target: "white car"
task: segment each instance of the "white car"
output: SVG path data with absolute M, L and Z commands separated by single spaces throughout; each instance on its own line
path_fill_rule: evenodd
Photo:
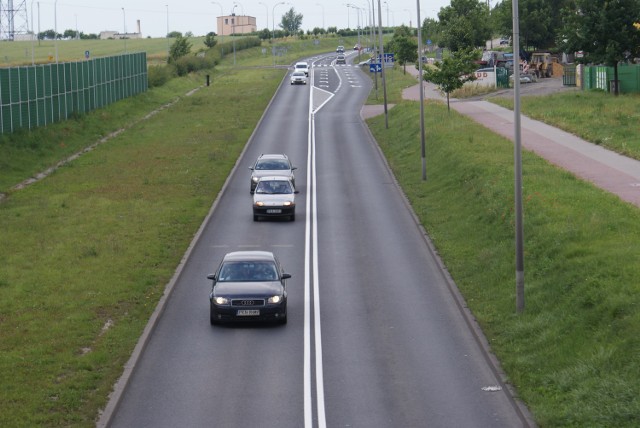
M 303 71 L 305 74 L 305 76 L 308 76 L 309 72 L 309 64 L 306 62 L 297 62 L 294 67 L 294 71 Z
M 295 221 L 295 195 L 296 191 L 294 185 L 289 177 L 285 176 L 264 176 L 258 181 L 253 198 L 253 220 L 257 221 L 262 217 L 287 217 L 291 221 Z
M 291 85 L 300 84 L 307 84 L 307 77 L 303 71 L 295 71 L 291 74 L 290 79 Z

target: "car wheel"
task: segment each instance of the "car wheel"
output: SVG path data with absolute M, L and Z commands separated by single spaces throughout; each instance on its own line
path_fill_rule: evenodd
M 290 221 L 292 222 L 295 221 L 295 214 L 291 214 L 293 215 L 290 215 L 289 220 Z
M 253 219 L 254 222 L 259 220 L 259 216 L 254 214 Z

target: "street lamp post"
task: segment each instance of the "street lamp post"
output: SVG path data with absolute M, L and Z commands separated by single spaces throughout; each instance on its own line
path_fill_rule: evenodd
M 212 0 L 211 4 L 215 4 L 219 6 L 221 11 L 221 17 L 224 16 L 223 7 L 220 3 L 213 1 Z M 224 24 L 221 29 L 221 31 L 222 31 L 220 35 L 221 37 L 221 43 L 223 43 L 224 39 Z M 217 25 L 217 22 L 216 23 Z
M 58 37 L 57 30 L 57 0 L 55 0 L 54 3 L 54 34 L 55 54 L 55 58 L 57 64 L 58 62 L 58 45 L 57 41 Z
M 235 9 L 237 5 L 237 4 L 234 3 L 232 10 L 232 31 L 233 49 L 234 67 L 236 64 L 236 54 L 235 37 L 236 17 L 235 13 Z
M 402 9 L 407 12 L 408 12 L 409 18 L 409 28 L 412 28 L 411 21 L 411 11 L 408 9 Z
M 275 4 L 272 9 L 272 31 L 274 43 L 275 43 L 275 7 L 279 5 L 283 5 L 287 3 L 283 1 Z M 276 62 L 275 46 L 272 46 L 273 60 L 273 64 L 275 68 Z
M 321 7 L 322 9 L 322 14 L 323 30 L 326 29 L 325 24 L 325 14 L 324 5 L 320 4 L 321 3 L 316 3 L 316 5 Z
M 126 38 L 127 40 L 126 25 L 126 16 L 125 9 L 126 8 L 122 7 L 123 17 L 123 32 L 124 46 L 125 54 L 127 51 L 127 43 Z
M 268 8 L 267 4 L 264 3 L 264 2 L 260 2 L 257 4 L 263 4 L 261 5 L 265 6 L 266 12 L 266 16 L 267 28 L 268 30 Z

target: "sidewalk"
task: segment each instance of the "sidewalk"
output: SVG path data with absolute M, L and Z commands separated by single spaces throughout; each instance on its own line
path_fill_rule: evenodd
M 523 149 L 533 152 L 550 162 L 603 189 L 617 195 L 623 200 L 640 207 L 640 161 L 623 156 L 581 139 L 573 135 L 538 121 L 521 116 L 521 141 Z M 462 114 L 467 116 L 489 129 L 513 141 L 515 133 L 513 111 L 496 105 L 487 101 L 469 101 L 450 99 L 451 108 Z M 446 103 L 446 98 L 442 96 L 433 84 L 424 82 L 424 98 L 438 99 Z M 420 101 L 420 84 L 404 89 L 403 94 L 404 99 Z M 363 119 L 383 113 L 383 106 L 364 106 L 361 112 Z M 411 70 L 412 74 L 417 75 L 417 70 Z

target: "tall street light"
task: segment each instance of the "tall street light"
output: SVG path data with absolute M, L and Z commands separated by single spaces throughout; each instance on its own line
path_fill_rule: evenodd
M 170 56 L 170 52 L 169 33 L 169 8 L 168 4 L 165 5 L 166 9 L 166 34 L 165 36 L 167 40 L 167 52 L 168 58 L 167 56 L 168 60 Z
M 425 135 L 424 112 L 424 79 L 423 72 L 422 49 L 422 42 L 421 25 L 417 25 L 418 47 L 418 65 L 420 84 L 420 118 L 421 140 L 421 150 L 422 172 L 422 180 L 426 181 L 427 177 L 426 172 L 426 162 Z M 420 23 L 420 5 L 419 0 L 416 0 L 417 8 L 417 19 Z
M 126 25 L 126 16 L 125 9 L 126 8 L 122 7 L 123 17 L 123 34 L 125 53 L 127 52 L 127 43 L 126 38 L 127 40 Z
M 221 12 L 220 16 L 223 17 L 224 16 L 223 7 L 220 3 L 213 1 L 212 0 L 211 4 L 215 4 L 219 6 L 221 11 Z M 223 24 L 221 30 L 222 32 L 220 36 L 221 36 L 221 43 L 223 43 L 224 39 L 224 26 Z M 216 23 L 217 25 L 217 22 Z
M 268 27 L 268 8 L 267 4 L 263 2 L 259 2 L 258 4 L 260 4 L 264 6 L 265 6 L 266 11 L 266 15 L 267 29 Z
M 514 167 L 515 219 L 516 255 L 516 310 L 519 314 L 524 311 L 525 303 L 524 252 L 523 211 L 522 180 L 521 128 L 520 101 L 519 58 L 520 47 L 519 32 L 519 23 L 518 0 L 513 0 L 512 5 L 512 25 L 513 31 L 512 40 L 514 56 L 514 68 L 517 74 L 514 80 L 514 135 L 515 139 L 514 150 Z
M 408 9 L 403 9 L 403 11 L 407 11 L 409 15 L 409 23 L 408 27 L 411 28 L 412 28 L 411 21 L 411 11 Z
M 275 4 L 272 9 L 272 31 L 274 43 L 275 43 L 275 10 L 276 6 L 285 4 L 287 3 L 283 1 Z M 275 46 L 276 45 L 272 46 L 273 60 L 273 64 L 275 68 L 276 63 L 276 59 Z
M 316 3 L 316 5 L 321 7 L 322 9 L 322 28 L 325 29 L 325 12 L 324 5 L 320 4 L 321 3 Z
M 55 58 L 57 64 L 58 62 L 58 46 L 57 39 L 58 41 L 57 24 L 57 0 L 55 0 L 54 3 L 54 34 L 55 54 Z

